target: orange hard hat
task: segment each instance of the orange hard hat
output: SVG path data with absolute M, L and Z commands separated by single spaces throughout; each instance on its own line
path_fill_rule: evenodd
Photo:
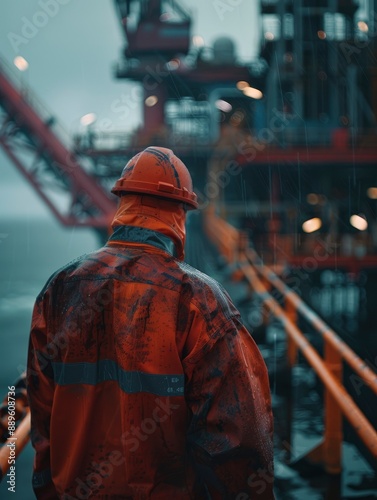
M 192 180 L 189 171 L 182 161 L 174 154 L 172 150 L 165 148 L 152 146 L 147 148 L 130 159 L 124 168 L 121 177 L 116 182 L 111 192 L 119 196 L 128 193 L 143 193 L 165 198 L 184 203 L 187 205 L 187 209 L 196 209 L 198 206 L 197 197 L 193 190 Z

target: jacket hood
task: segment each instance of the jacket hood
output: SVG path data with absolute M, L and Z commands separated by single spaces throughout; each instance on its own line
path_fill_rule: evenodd
M 186 227 L 185 229 L 186 213 L 183 204 L 163 199 L 148 195 L 138 195 L 128 194 L 120 197 L 120 204 L 111 224 L 113 229 L 123 225 L 141 227 L 161 233 L 171 238 L 174 243 L 176 250 L 178 260 L 184 260 L 184 248 L 186 236 Z

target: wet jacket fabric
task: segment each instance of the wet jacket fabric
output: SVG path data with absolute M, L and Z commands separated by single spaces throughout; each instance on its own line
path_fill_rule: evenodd
M 184 209 L 178 222 L 168 203 L 160 209 L 146 196 L 140 207 L 141 196 L 126 197 L 114 220 L 114 231 L 104 248 L 74 260 L 52 276 L 37 298 L 33 314 L 30 338 L 27 376 L 28 394 L 32 417 L 32 443 L 36 451 L 33 479 L 33 486 L 37 498 L 141 499 L 273 499 L 272 419 L 267 371 L 259 351 L 226 292 L 217 282 L 183 262 Z

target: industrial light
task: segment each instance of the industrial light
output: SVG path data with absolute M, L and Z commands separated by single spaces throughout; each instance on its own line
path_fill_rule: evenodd
M 244 89 L 248 87 L 249 87 L 249 83 L 245 81 L 238 81 L 236 85 L 238 89 L 242 91 Z
M 367 189 L 367 196 L 371 199 L 377 199 L 377 187 L 371 187 Z
M 192 38 L 192 42 L 195 47 L 203 47 L 204 45 L 204 38 L 202 36 L 198 35 L 194 35 Z
M 321 30 L 320 29 L 317 33 L 318 38 L 322 40 L 326 39 L 327 36 L 325 31 Z
M 81 125 L 86 126 L 88 126 L 94 123 L 95 122 L 97 118 L 95 113 L 89 113 L 81 117 L 80 121 Z
M 155 106 L 158 102 L 158 97 L 155 95 L 150 95 L 152 96 L 148 96 L 145 100 L 145 104 L 147 107 L 151 107 Z
M 273 33 L 271 32 L 265 32 L 264 36 L 266 40 L 272 41 L 272 39 L 273 41 L 275 37 Z
M 311 233 L 316 231 L 322 227 L 322 223 L 321 219 L 316 217 L 316 218 L 309 219 L 305 221 L 302 225 L 302 228 L 305 233 Z
M 228 112 L 232 111 L 232 105 L 228 102 L 224 100 L 220 99 L 216 101 L 215 106 L 220 110 L 224 112 Z
M 166 68 L 170 71 L 174 71 L 179 68 L 180 64 L 180 60 L 178 59 L 173 59 L 166 63 Z
M 29 65 L 25 58 L 21 56 L 17 56 L 16 58 L 15 56 L 14 62 L 13 60 L 15 66 L 21 71 L 25 71 L 28 69 Z
M 365 33 L 367 33 L 369 30 L 368 24 L 364 21 L 359 21 L 357 24 L 359 30 Z
M 255 88 L 251 87 L 246 87 L 243 89 L 243 93 L 248 97 L 256 99 L 260 99 L 263 97 L 263 93 L 259 90 Z
M 306 198 L 308 203 L 308 204 L 313 205 L 317 205 L 319 203 L 320 199 L 318 195 L 314 193 L 309 193 Z
M 364 216 L 355 214 L 350 217 L 350 224 L 355 228 L 361 231 L 365 231 L 368 227 L 368 224 Z

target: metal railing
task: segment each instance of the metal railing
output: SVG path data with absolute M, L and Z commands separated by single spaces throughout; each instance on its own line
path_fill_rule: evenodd
M 12 465 L 14 473 L 14 467 L 15 461 L 30 439 L 31 419 L 30 411 L 27 399 L 26 386 L 26 372 L 23 372 L 15 383 L 14 387 L 8 386 L 8 394 L 0 404 L 0 482 L 6 477 L 9 469 L 11 470 L 10 479 L 12 475 Z
M 265 266 L 254 250 L 248 247 L 246 235 L 215 214 L 213 207 L 206 211 L 205 226 L 207 235 L 217 247 L 220 252 L 237 270 L 248 283 L 270 314 L 280 321 L 284 327 L 287 337 L 287 349 L 288 365 L 294 366 L 299 350 L 324 385 L 324 438 L 319 446 L 306 455 L 313 462 L 322 463 L 329 474 L 337 474 L 341 472 L 341 448 L 343 439 L 342 416 L 346 418 L 373 458 L 377 460 L 377 432 L 351 397 L 342 382 L 343 360 L 347 362 L 363 383 L 377 395 L 377 374 L 360 358 L 356 354 L 308 305 L 269 268 Z M 314 348 L 297 325 L 298 315 L 303 317 L 324 340 L 324 352 L 323 356 Z M 273 291 L 277 291 L 284 301 L 284 308 L 274 296 Z
M 377 376 L 355 352 L 290 288 L 269 268 L 265 266 L 254 250 L 248 247 L 246 235 L 217 215 L 211 206 L 206 212 L 205 221 L 206 233 L 229 263 L 237 266 L 237 270 L 248 282 L 253 291 L 261 300 L 266 309 L 283 324 L 287 335 L 287 354 L 289 366 L 294 366 L 299 350 L 324 385 L 324 405 L 325 409 L 324 424 L 324 438 L 319 446 L 306 455 L 311 461 L 322 463 L 329 474 L 338 474 L 341 470 L 341 448 L 343 439 L 342 416 L 346 418 L 373 457 L 377 460 L 377 432 L 348 393 L 342 382 L 342 361 L 346 361 L 364 384 L 377 395 Z M 306 319 L 324 340 L 324 354 L 322 357 L 311 344 L 297 325 L 298 314 Z M 30 415 L 28 411 L 26 416 L 19 425 L 13 437 L 17 437 L 17 455 L 21 451 L 29 439 L 30 425 Z M 0 472 L 4 478 L 9 466 L 8 461 L 10 448 L 4 445 L 0 450 Z M 272 290 L 277 290 L 284 300 L 284 308 L 273 295 Z
M 30 411 L 27 409 L 25 416 L 19 423 L 17 428 L 8 439 L 6 443 L 0 448 L 0 482 L 5 477 L 10 466 L 23 450 L 28 442 L 29 442 L 31 425 L 30 416 Z

